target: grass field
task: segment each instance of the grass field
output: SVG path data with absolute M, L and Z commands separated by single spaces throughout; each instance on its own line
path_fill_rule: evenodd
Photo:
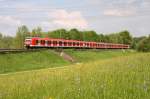
M 15 73 L 4 74 L 0 74 L 0 98 L 5 99 L 149 99 L 150 97 L 150 53 L 139 53 L 139 54 L 110 58 L 111 59 L 108 58 L 104 60 L 97 60 L 86 63 L 83 63 L 65 67 L 49 69 L 46 69 L 30 71 Z
M 39 69 L 46 68 L 57 67 L 64 66 L 72 64 L 71 63 L 65 60 L 58 55 L 54 54 L 52 50 L 48 50 L 48 51 L 35 52 L 25 53 L 7 54 L 0 54 L 0 74 L 4 73 L 20 71 L 24 71 L 28 70 Z M 66 52 L 70 54 L 72 56 L 78 61 L 76 62 L 86 62 L 88 61 L 99 60 L 111 58 L 119 56 L 123 56 L 137 53 L 129 50 L 124 52 L 120 50 L 118 51 L 98 51 L 100 52 L 92 51 L 80 51 L 66 50 Z
M 59 56 L 55 54 L 50 50 L 48 51 L 32 52 L 27 53 L 23 53 L 7 54 L 0 54 L 0 73 L 14 72 L 19 71 L 27 70 L 38 69 L 44 68 L 57 67 L 67 65 L 71 64 L 70 63 Z
M 92 50 L 80 51 L 67 50 L 66 53 L 70 54 L 72 56 L 79 62 L 88 62 L 98 60 L 108 59 L 120 56 L 125 56 L 133 54 L 136 54 L 137 52 L 133 50 L 94 50 L 96 51 Z

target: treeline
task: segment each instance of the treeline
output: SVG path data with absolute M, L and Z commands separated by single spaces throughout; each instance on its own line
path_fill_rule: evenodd
M 149 52 L 150 52 L 150 34 L 148 37 L 144 36 L 136 38 L 137 37 L 133 38 L 133 41 L 132 45 L 133 49 L 137 49 L 138 51 Z
M 132 48 L 136 49 L 140 51 L 150 51 L 150 37 L 140 37 L 136 38 L 132 37 L 130 33 L 126 30 L 116 33 L 109 34 L 103 35 L 105 34 L 99 34 L 94 31 L 80 31 L 76 29 L 67 30 L 63 29 L 58 29 L 53 31 L 43 32 L 41 27 L 34 28 L 31 32 L 27 27 L 28 26 L 22 25 L 24 26 L 18 27 L 16 34 L 16 36 L 14 37 L 7 36 L 3 36 L 1 32 L 0 35 L 0 48 L 24 48 L 24 41 L 26 37 L 42 37 L 57 38 L 66 39 L 70 40 L 70 39 L 74 40 L 89 41 L 101 42 L 116 43 L 126 44 L 130 44 Z

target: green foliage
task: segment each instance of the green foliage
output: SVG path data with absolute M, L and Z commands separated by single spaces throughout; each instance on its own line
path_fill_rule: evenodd
M 28 37 L 29 35 L 29 33 L 28 35 L 29 31 L 27 27 L 27 26 L 24 25 L 19 27 L 18 28 L 15 39 L 14 38 L 15 47 L 18 48 L 24 48 L 24 43 L 25 37 Z
M 94 31 L 79 31 L 76 29 L 72 29 L 68 31 L 67 31 L 64 29 L 59 29 L 57 30 L 48 32 L 47 36 L 48 34 L 48 37 L 53 38 L 61 38 L 66 39 L 79 40 L 84 41 L 82 40 L 87 41 L 99 41 L 99 37 L 97 33 Z
M 137 45 L 137 50 L 140 51 L 146 52 L 150 52 L 150 36 L 146 38 L 143 38 L 142 41 L 141 39 Z
M 36 27 L 38 28 L 34 28 L 32 31 L 31 36 L 34 37 L 42 37 L 42 28 L 40 27 Z
M 1 40 L 3 36 L 1 32 L 0 34 L 0 38 Z
M 13 46 L 13 37 L 7 36 L 3 36 L 0 32 L 0 48 L 13 48 L 14 44 Z
M 110 34 L 105 36 L 105 41 L 104 39 L 105 42 L 116 43 L 127 44 L 131 44 L 132 42 L 132 37 L 129 32 L 125 30 L 126 31 L 120 31 L 122 32 Z
M 126 31 L 123 31 L 119 33 L 120 37 L 120 42 L 122 42 L 122 44 L 131 44 L 132 42 L 132 38 L 129 32 L 125 30 Z
M 119 33 L 114 34 L 116 33 L 112 34 L 110 34 L 105 37 L 107 38 L 105 42 L 116 43 L 123 43 L 121 40 L 121 38 L 119 34 Z M 107 40 L 108 40 L 108 41 L 107 42 Z
M 142 37 L 134 37 L 132 42 L 131 46 L 133 49 L 137 49 L 138 43 L 142 40 L 146 38 L 145 36 L 140 36 Z
M 69 31 L 70 37 L 70 39 L 75 40 L 83 40 L 83 37 L 82 32 L 81 32 L 76 29 L 72 29 Z
M 53 31 L 49 31 L 47 35 L 48 35 L 48 37 L 52 38 L 56 38 L 69 39 L 70 37 L 69 33 L 64 29 L 60 29 Z
M 105 60 L 99 61 L 101 60 L 78 64 L 71 66 L 66 67 L 40 70 L 36 71 L 32 71 L 16 73 L 12 73 L 8 74 L 0 75 L 0 86 L 1 98 L 4 99 L 149 99 L 150 97 L 150 85 L 149 87 L 150 81 L 149 82 L 150 76 L 150 53 L 147 53 L 143 54 L 139 54 L 123 57 L 113 58 Z
M 97 42 L 100 41 L 99 36 L 95 31 L 83 31 L 83 37 L 84 41 L 93 41 Z
M 99 35 L 99 41 L 101 42 L 105 42 L 105 38 L 106 40 L 105 35 L 101 34 L 100 34 Z

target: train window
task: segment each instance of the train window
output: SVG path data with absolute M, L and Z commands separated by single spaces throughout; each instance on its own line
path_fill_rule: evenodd
M 59 45 L 62 45 L 62 41 L 59 41 Z
M 59 41 L 59 44 L 62 44 L 62 41 Z
M 90 47 L 91 46 L 94 44 L 90 43 Z
M 37 45 L 39 41 L 40 40 L 36 40 L 35 44 L 36 42 L 36 46 Z
M 70 47 L 72 44 L 71 42 L 68 43 Z
M 79 42 L 77 42 L 77 46 L 79 46 Z
M 67 42 L 64 42 L 64 45 L 67 45 Z
M 89 43 L 87 43 L 87 46 L 89 46 Z
M 57 45 L 57 41 L 53 41 L 53 44 L 56 45 Z
M 51 44 L 51 41 L 48 41 L 48 44 Z
M 41 40 L 41 44 L 45 44 L 45 40 Z
M 55 44 L 55 41 L 51 42 L 54 44 Z
M 73 46 L 77 45 L 75 44 L 77 43 L 73 42 Z

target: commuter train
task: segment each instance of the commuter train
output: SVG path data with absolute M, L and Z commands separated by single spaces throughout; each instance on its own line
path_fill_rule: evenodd
M 85 49 L 83 48 L 88 49 L 129 49 L 130 47 L 130 45 L 124 44 L 109 43 L 99 42 L 94 42 L 84 41 L 72 40 L 60 39 L 48 38 L 32 37 L 28 37 L 27 39 L 26 37 L 24 44 L 26 48 L 76 48 Z

